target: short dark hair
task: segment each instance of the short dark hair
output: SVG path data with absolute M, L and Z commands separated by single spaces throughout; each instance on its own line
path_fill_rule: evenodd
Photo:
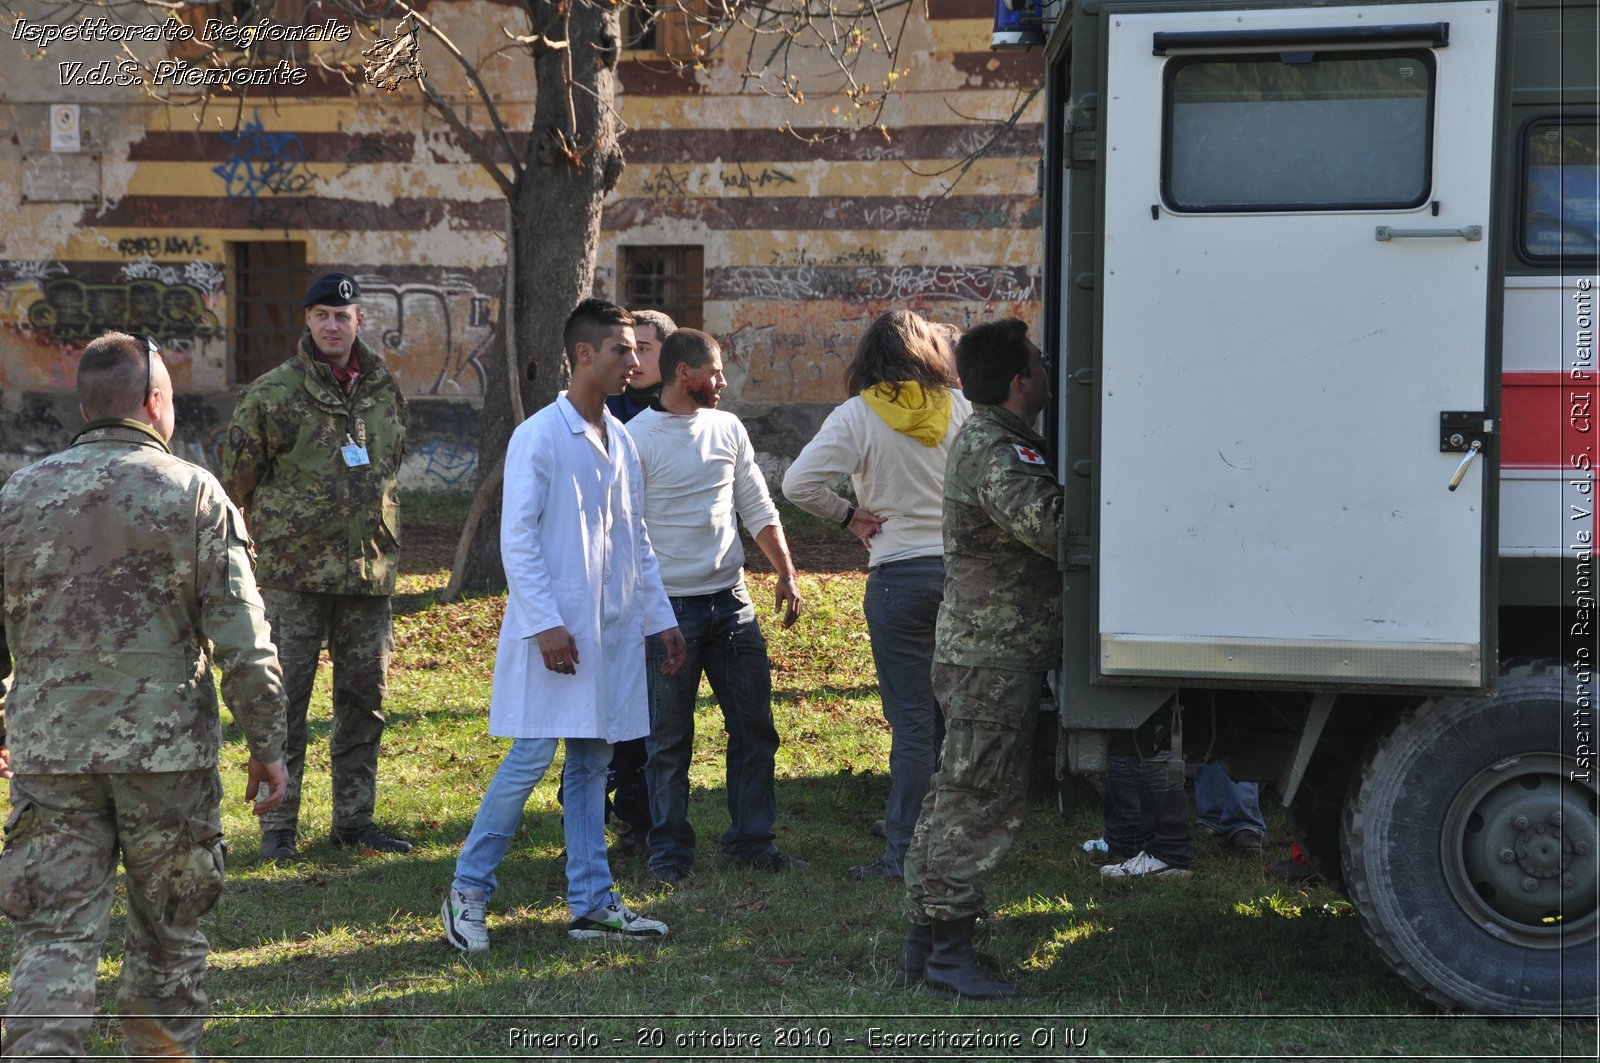
M 77 373 L 77 390 L 85 416 L 92 420 L 130 415 L 142 406 L 149 393 L 145 390 L 147 360 L 153 358 L 148 343 L 126 333 L 113 331 L 103 334 L 89 343 L 79 361 Z
M 685 364 L 695 369 L 705 364 L 714 353 L 720 353 L 720 345 L 714 337 L 702 331 L 688 328 L 679 328 L 663 341 L 659 358 L 659 365 L 662 381 L 669 384 L 675 379 L 676 369 L 679 364 Z
M 935 328 L 921 316 L 909 310 L 895 309 L 880 315 L 868 328 L 857 345 L 854 357 L 846 372 L 847 398 L 882 383 L 894 384 L 896 396 L 900 382 L 913 381 L 929 392 L 954 387 L 957 382 L 949 353 Z
M 1001 405 L 1008 399 L 1010 381 L 1017 375 L 1027 376 L 1031 372 L 1026 323 L 1017 317 L 978 325 L 964 334 L 956 346 L 956 364 L 964 394 L 971 402 L 988 405 Z
M 635 327 L 649 326 L 654 328 L 660 341 L 664 341 L 676 331 L 678 327 L 671 317 L 662 311 L 648 308 L 629 311 L 635 319 Z
M 614 327 L 635 325 L 635 318 L 627 310 L 613 303 L 597 298 L 588 298 L 579 303 L 566 320 L 563 333 L 563 344 L 570 365 L 575 368 L 577 364 L 576 346 L 582 342 L 599 348 Z

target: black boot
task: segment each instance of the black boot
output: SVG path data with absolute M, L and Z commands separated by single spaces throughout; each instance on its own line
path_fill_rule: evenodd
M 905 988 L 923 981 L 925 965 L 933 949 L 933 925 L 911 923 L 900 949 L 897 985 Z
M 961 919 L 948 921 L 937 920 L 932 923 L 932 950 L 924 965 L 924 980 L 929 987 L 960 997 L 977 1000 L 1002 999 L 1017 996 L 1015 988 L 1008 983 L 993 977 L 987 972 L 972 947 L 976 915 Z
M 908 987 L 923 982 L 925 965 L 933 949 L 933 924 L 920 924 L 911 923 L 905 939 L 902 943 L 899 956 L 897 986 Z M 991 955 L 974 948 L 972 954 L 983 969 L 990 974 L 1000 971 L 999 961 Z

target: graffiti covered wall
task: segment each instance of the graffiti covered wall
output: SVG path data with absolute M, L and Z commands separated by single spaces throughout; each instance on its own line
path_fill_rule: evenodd
M 640 245 L 693 245 L 704 249 L 705 326 L 729 347 L 729 398 L 748 409 L 783 404 L 835 404 L 843 399 L 843 370 L 863 329 L 880 312 L 902 306 L 962 327 L 1003 316 L 1038 317 L 1041 203 L 1036 191 L 1042 138 L 1036 106 L 1008 131 L 996 127 L 1043 78 L 1040 55 L 988 50 L 994 5 L 980 0 L 933 0 L 912 16 L 897 65 L 906 72 L 882 117 L 886 128 L 814 140 L 839 98 L 807 90 L 807 110 L 752 94 L 724 68 L 685 76 L 660 63 L 639 62 L 623 66 L 623 116 L 635 128 L 624 141 L 630 164 L 606 209 L 599 285 L 620 292 L 626 251 Z M 987 150 L 952 187 L 958 163 L 982 148 Z
M 415 92 L 377 95 L 329 71 L 370 40 L 315 46 L 300 61 L 308 76 L 296 87 L 196 106 L 163 106 L 138 89 L 64 75 L 102 62 L 108 44 L 14 40 L 15 14 L 0 15 L 0 192 L 15 206 L 0 234 L 0 475 L 63 444 L 75 421 L 75 365 L 85 342 L 107 329 L 143 330 L 160 338 L 194 426 L 180 429 L 188 455 L 206 461 L 242 378 L 236 347 L 244 287 L 241 247 L 298 245 L 306 263 L 296 291 L 318 273 L 341 269 L 361 280 L 367 323 L 363 334 L 398 374 L 419 415 L 405 476 L 410 487 L 462 490 L 474 478 L 477 413 L 486 382 L 481 359 L 498 318 L 504 266 L 504 201 L 449 128 L 424 110 Z M 803 110 L 744 87 L 724 63 L 682 69 L 650 49 L 623 52 L 620 99 L 628 166 L 605 211 L 596 293 L 619 299 L 618 272 L 630 246 L 696 246 L 703 264 L 703 325 L 729 349 L 730 407 L 776 429 L 757 446 L 782 461 L 840 398 L 843 366 L 867 321 L 887 308 L 905 305 L 961 326 L 1003 315 L 1036 316 L 1039 300 L 1036 112 L 1030 112 L 949 190 L 950 167 L 996 134 L 978 118 L 1003 119 L 1041 76 L 1039 57 L 988 52 L 989 6 L 977 0 L 934 0 L 912 19 L 900 61 L 909 71 L 879 130 L 812 142 L 796 132 L 824 125 L 836 99 L 822 85 Z M 426 5 L 467 47 L 489 49 L 518 9 L 493 0 Z M 527 127 L 532 88 L 504 64 L 485 75 L 508 123 Z M 462 82 L 441 81 L 473 121 L 487 121 Z M 267 309 L 279 328 L 297 328 L 297 300 Z M 141 59 L 165 58 L 170 46 L 134 44 Z M 59 135 L 69 105 L 77 143 Z

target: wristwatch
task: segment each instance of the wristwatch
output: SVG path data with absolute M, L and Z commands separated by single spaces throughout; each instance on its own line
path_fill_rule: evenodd
M 857 511 L 857 507 L 850 504 L 846 515 L 839 525 L 840 529 L 848 529 L 851 522 Z

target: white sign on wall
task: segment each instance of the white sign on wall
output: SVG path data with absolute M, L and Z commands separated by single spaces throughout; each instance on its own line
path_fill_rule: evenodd
M 81 151 L 81 131 L 80 108 L 78 104 L 57 104 L 51 106 L 51 148 L 52 152 L 76 153 Z

